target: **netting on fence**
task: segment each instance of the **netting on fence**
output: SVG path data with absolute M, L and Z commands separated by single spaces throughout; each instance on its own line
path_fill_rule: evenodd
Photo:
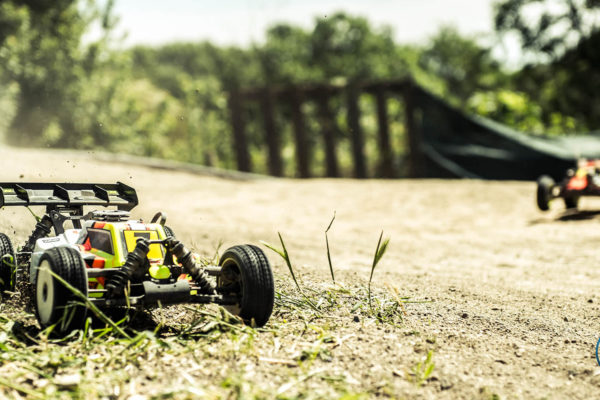
M 451 177 L 508 180 L 534 180 L 542 174 L 547 174 L 557 179 L 563 177 L 566 169 L 575 165 L 577 158 L 600 158 L 600 132 L 574 136 L 551 137 L 535 136 L 516 131 L 508 127 L 485 118 L 464 114 L 421 88 L 416 87 L 414 95 L 416 128 L 414 133 L 418 138 L 420 154 L 416 159 L 419 165 L 417 169 L 422 177 Z

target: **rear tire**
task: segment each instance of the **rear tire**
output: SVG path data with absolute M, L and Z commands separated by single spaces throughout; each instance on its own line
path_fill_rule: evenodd
M 229 248 L 219 260 L 221 270 L 217 278 L 217 291 L 222 294 L 239 296 L 239 304 L 224 307 L 230 312 L 242 318 L 245 323 L 263 327 L 268 321 L 272 313 L 274 301 L 274 282 L 271 267 L 267 258 L 261 249 L 252 245 L 240 245 Z
M 549 211 L 549 204 L 553 197 L 552 194 L 552 190 L 555 184 L 554 180 L 550 176 L 544 175 L 537 179 L 537 194 L 536 198 L 538 207 L 541 211 Z
M 79 303 L 84 302 L 68 288 L 54 277 L 50 270 L 87 297 L 88 293 L 88 279 L 85 264 L 79 252 L 74 249 L 66 247 L 57 247 L 46 251 L 42 256 L 39 266 L 36 270 L 34 283 L 36 316 L 42 329 L 57 324 L 53 332 L 61 336 L 69 333 L 73 330 L 83 328 L 87 315 L 87 308 Z
M 7 291 L 14 291 L 16 286 L 16 260 L 14 250 L 11 242 L 7 235 L 0 233 L 0 293 Z

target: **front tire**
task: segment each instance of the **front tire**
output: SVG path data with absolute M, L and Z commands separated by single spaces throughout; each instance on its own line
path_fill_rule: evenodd
M 537 194 L 536 198 L 538 207 L 541 211 L 549 211 L 549 204 L 552 199 L 552 190 L 555 185 L 554 181 L 550 176 L 544 175 L 537 179 Z
M 222 294 L 238 296 L 239 300 L 238 304 L 224 307 L 229 311 L 242 318 L 245 323 L 263 327 L 268 321 L 272 313 L 274 301 L 274 282 L 271 267 L 267 258 L 261 249 L 252 245 L 238 245 L 228 249 L 220 259 L 219 263 L 221 270 L 217 278 L 217 291 Z
M 14 291 L 16 284 L 16 260 L 14 250 L 11 242 L 7 235 L 0 233 L 0 293 L 7 291 Z
M 73 330 L 83 328 L 87 315 L 87 308 L 80 304 L 83 300 L 52 275 L 53 273 L 59 276 L 67 283 L 87 297 L 88 293 L 88 280 L 85 264 L 79 253 L 74 249 L 66 247 L 57 247 L 47 251 L 42 255 L 40 264 L 36 270 L 34 283 L 35 295 L 35 305 L 36 315 L 40 326 L 44 329 L 52 325 L 57 324 L 53 332 L 62 335 L 68 334 Z

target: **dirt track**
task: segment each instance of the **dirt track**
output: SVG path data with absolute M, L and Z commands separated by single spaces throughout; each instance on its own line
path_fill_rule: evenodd
M 594 349 L 600 334 L 600 262 L 597 257 L 600 234 L 599 216 L 592 212 L 565 217 L 561 203 L 544 215 L 535 208 L 533 183 L 464 181 L 383 181 L 266 179 L 239 181 L 90 160 L 85 154 L 1 148 L 0 181 L 122 181 L 137 188 L 141 203 L 133 215 L 149 219 L 158 210 L 165 211 L 176 234 L 202 252 L 213 253 L 220 239 L 227 245 L 264 240 L 277 244 L 277 231 L 282 233 L 299 273 L 312 279 L 329 279 L 323 232 L 335 211 L 337 216 L 329 235 L 334 266 L 341 281 L 366 280 L 380 230 L 391 238 L 390 247 L 373 277 L 376 287 L 386 282 L 399 289 L 401 295 L 431 302 L 407 305 L 408 316 L 400 333 L 380 331 L 380 336 L 363 338 L 359 328 L 347 348 L 359 348 L 359 360 L 349 365 L 358 380 L 370 378 L 373 386 L 380 379 L 393 382 L 394 395 L 455 398 L 492 398 L 493 394 L 513 398 L 591 398 L 597 395 L 600 384 L 600 368 L 596 363 Z M 397 375 L 423 357 L 425 350 L 434 350 L 435 377 L 422 388 L 414 387 Z M 20 243 L 34 227 L 28 211 L 6 208 L 0 211 L 0 231 L 13 232 Z M 600 199 L 583 199 L 581 205 L 584 210 L 600 210 Z M 275 270 L 285 277 L 282 262 L 269 252 Z M 345 354 L 338 354 L 342 368 Z

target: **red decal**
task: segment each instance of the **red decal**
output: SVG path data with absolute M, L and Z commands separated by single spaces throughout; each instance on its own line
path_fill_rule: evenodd
M 92 268 L 96 268 L 100 269 L 104 268 L 105 264 L 105 259 L 101 257 L 97 257 L 93 260 L 92 264 Z
M 588 184 L 587 180 L 587 176 L 580 177 L 578 176 L 573 176 L 569 181 L 566 188 L 569 190 L 582 190 L 586 188 Z

